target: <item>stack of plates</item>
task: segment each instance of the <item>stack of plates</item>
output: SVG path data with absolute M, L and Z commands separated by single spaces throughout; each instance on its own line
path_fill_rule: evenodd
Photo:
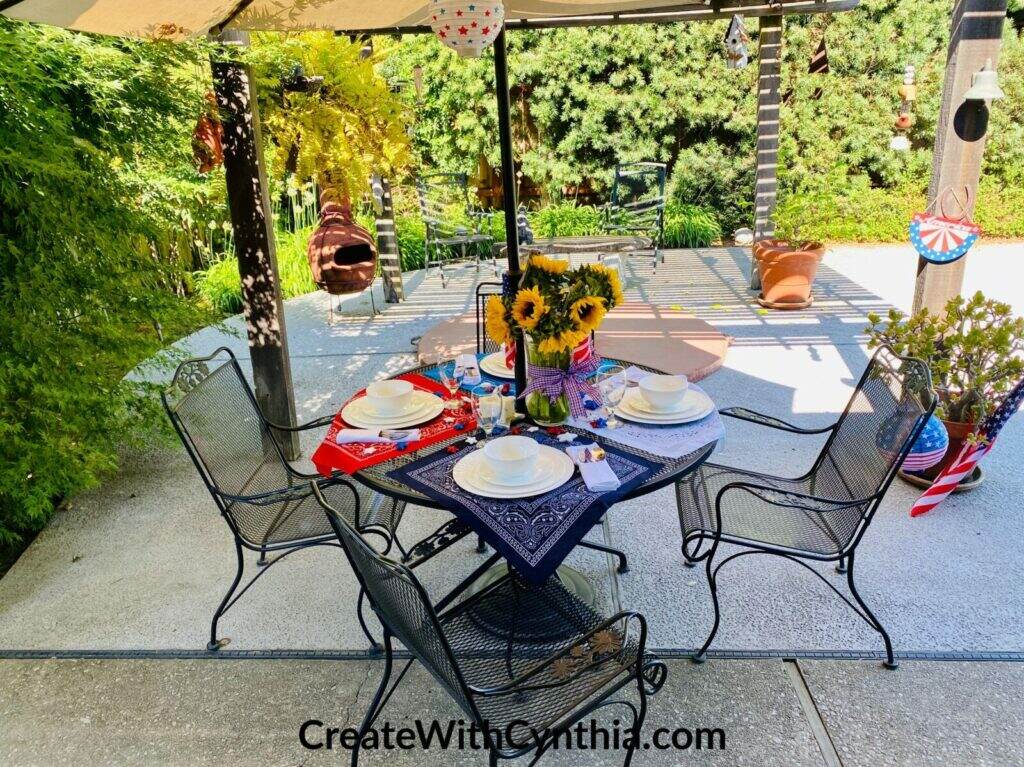
M 444 409 L 444 401 L 430 392 L 416 389 L 411 393 L 405 409 L 396 415 L 381 415 L 365 396 L 350 401 L 341 411 L 341 415 L 345 422 L 354 427 L 370 429 L 394 429 L 410 427 L 429 421 L 439 415 Z
M 624 419 L 643 424 L 660 425 L 682 424 L 701 420 L 712 413 L 715 407 L 710 397 L 701 391 L 691 387 L 686 392 L 683 398 L 677 406 L 671 409 L 656 409 L 645 400 L 638 389 L 629 387 L 623 400 L 615 410 L 616 415 Z
M 482 358 L 479 363 L 481 371 L 500 379 L 514 380 L 515 376 L 514 369 L 507 367 L 505 363 L 505 356 L 503 352 L 499 351 L 488 355 Z
M 497 476 L 483 450 L 473 451 L 457 461 L 453 468 L 453 479 L 460 488 L 479 496 L 505 499 L 530 497 L 551 491 L 566 483 L 573 475 L 576 466 L 566 453 L 550 446 L 540 445 L 537 460 L 533 470 L 526 479 L 513 481 Z

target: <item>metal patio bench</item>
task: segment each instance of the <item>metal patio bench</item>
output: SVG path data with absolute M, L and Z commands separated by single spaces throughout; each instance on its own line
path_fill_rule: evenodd
M 708 463 L 676 486 L 684 556 L 688 567 L 704 561 L 714 609 L 712 631 L 693 659 L 703 661 L 721 622 L 717 578 L 722 566 L 737 558 L 757 553 L 777 555 L 800 565 L 817 576 L 884 639 L 887 668 L 897 667 L 889 634 L 858 593 L 854 579 L 855 552 L 897 470 L 936 406 L 928 368 L 921 360 L 901 357 L 885 346 L 874 354 L 840 419 L 826 428 L 806 429 L 741 407 L 721 410 L 724 415 L 798 435 L 828 434 L 828 438 L 809 472 L 793 479 Z M 852 602 L 807 561 L 837 562 L 837 572 L 845 573 Z M 716 563 L 716 557 L 723 542 L 741 547 Z
M 606 706 L 620 705 L 630 712 L 633 741 L 623 760 L 627 766 L 639 744 L 649 696 L 661 689 L 667 674 L 666 665 L 646 652 L 647 626 L 642 615 L 626 611 L 607 618 L 593 611 L 552 577 L 539 586 L 528 584 L 512 571 L 459 602 L 455 602 L 467 583 L 433 604 L 410 568 L 390 559 L 370 547 L 341 512 L 334 510 L 318 486 L 313 488 L 384 630 L 385 671 L 360 727 L 351 763 L 358 764 L 359 745 L 415 660 L 421 663 L 483 733 L 491 764 L 533 752 L 533 764 L 575 723 Z M 394 660 L 393 639 L 398 639 L 412 655 L 390 687 Z M 613 698 L 635 684 L 638 701 Z

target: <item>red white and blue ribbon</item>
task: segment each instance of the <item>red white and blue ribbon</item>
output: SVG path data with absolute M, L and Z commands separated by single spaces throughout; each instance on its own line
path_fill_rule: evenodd
M 953 262 L 964 256 L 975 243 L 980 235 L 980 229 L 977 225 L 966 220 L 957 220 L 927 213 L 918 213 L 913 216 L 909 229 L 911 242 L 920 256 L 931 263 L 942 264 Z
M 600 401 L 600 394 L 596 387 L 587 379 L 594 375 L 600 367 L 600 359 L 595 355 L 591 354 L 581 361 L 577 361 L 574 357 L 567 370 L 558 368 L 529 365 L 527 370 L 528 384 L 520 398 L 534 392 L 542 392 L 553 404 L 564 393 L 567 397 L 572 417 L 583 418 L 587 413 L 584 403 L 584 395 L 595 401 Z

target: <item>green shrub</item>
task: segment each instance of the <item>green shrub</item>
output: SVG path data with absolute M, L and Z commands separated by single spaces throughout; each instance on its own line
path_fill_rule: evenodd
M 694 248 L 707 247 L 722 240 L 722 228 L 713 214 L 702 208 L 691 205 L 681 205 L 671 202 L 666 206 L 665 217 L 665 248 Z
M 577 205 L 571 202 L 561 202 L 544 207 L 528 213 L 528 219 L 535 236 L 539 239 L 557 237 L 587 236 L 600 234 L 603 214 L 598 207 L 587 205 Z M 502 227 L 502 239 L 504 239 L 504 232 Z

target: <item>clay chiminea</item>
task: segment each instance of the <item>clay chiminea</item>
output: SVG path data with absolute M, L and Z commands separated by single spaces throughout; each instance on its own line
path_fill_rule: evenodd
M 371 285 L 375 277 L 377 265 L 377 251 L 371 234 L 353 221 L 351 204 L 347 201 L 339 203 L 321 197 L 320 223 L 308 243 L 307 255 L 314 281 L 320 288 L 333 295 L 339 295 L 362 291 Z

